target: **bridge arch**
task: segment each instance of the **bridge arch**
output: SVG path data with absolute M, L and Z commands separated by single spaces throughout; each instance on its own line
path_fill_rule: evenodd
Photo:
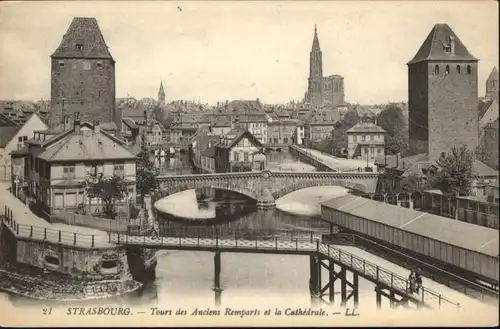
M 239 179 L 235 180 L 223 179 L 218 177 L 214 177 L 206 180 L 190 179 L 176 179 L 169 182 L 168 184 L 162 183 L 159 189 L 154 195 L 152 201 L 155 202 L 167 196 L 180 192 L 192 189 L 201 188 L 211 188 L 224 190 L 239 193 L 257 201 L 258 199 L 258 188 L 252 184 L 247 184 L 250 182 L 245 182 L 246 179 Z
M 364 192 L 368 190 L 368 187 L 363 184 L 351 181 L 345 180 L 337 180 L 333 181 L 327 180 L 301 180 L 299 182 L 281 187 L 282 188 L 273 189 L 272 194 L 275 200 L 276 200 L 286 195 L 299 190 L 312 187 L 327 186 L 338 186 L 350 189 Z

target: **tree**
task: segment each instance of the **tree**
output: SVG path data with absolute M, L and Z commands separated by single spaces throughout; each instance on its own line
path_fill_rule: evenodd
M 136 166 L 136 188 L 137 192 L 141 197 L 141 203 L 144 208 L 144 199 L 145 195 L 150 194 L 158 188 L 157 174 L 156 169 L 152 160 L 151 159 L 149 151 L 146 144 L 146 137 L 143 133 L 141 140 L 141 149 Z
M 358 123 L 360 122 L 360 118 L 356 110 L 353 110 L 346 112 L 342 120 L 338 121 L 334 126 L 332 133 L 332 148 L 336 154 L 342 149 L 347 149 L 348 146 L 347 131 Z
M 408 149 L 408 137 L 407 120 L 401 108 L 395 104 L 389 104 L 379 115 L 377 119 L 377 124 L 387 132 L 386 143 L 387 150 L 389 154 L 393 154 L 402 153 Z
M 117 202 L 125 198 L 128 194 L 127 184 L 122 176 L 114 175 L 110 177 L 104 177 L 102 173 L 90 173 L 89 177 L 86 178 L 84 185 L 89 201 L 94 198 L 97 198 L 101 200 L 103 204 L 103 212 L 108 218 L 115 219 L 117 214 L 116 208 L 115 206 Z
M 466 145 L 462 145 L 460 148 L 455 147 L 448 153 L 443 155 L 437 162 L 439 169 L 434 181 L 434 187 L 439 189 L 445 194 L 457 196 L 469 195 L 471 191 L 473 178 L 473 173 L 474 153 L 467 149 Z

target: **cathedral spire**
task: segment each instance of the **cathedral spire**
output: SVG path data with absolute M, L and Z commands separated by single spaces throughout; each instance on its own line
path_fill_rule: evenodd
M 162 79 L 160 85 L 160 86 L 158 94 L 158 102 L 160 102 L 162 104 L 166 103 L 165 102 L 165 94 Z
M 317 27 L 315 23 L 314 30 L 314 35 L 312 47 L 312 52 L 317 52 L 321 51 L 320 49 L 319 40 L 317 32 Z

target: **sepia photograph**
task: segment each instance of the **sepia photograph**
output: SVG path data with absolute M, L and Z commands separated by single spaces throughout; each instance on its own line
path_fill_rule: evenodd
M 103 1 L 4 1 L 0 3 L 0 325 L 7 327 L 92 326 L 120 327 L 377 326 L 499 326 L 499 63 L 498 2 L 494 1 Z

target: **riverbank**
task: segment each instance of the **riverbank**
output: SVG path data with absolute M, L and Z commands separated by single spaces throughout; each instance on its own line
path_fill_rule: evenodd
M 108 280 L 91 280 L 63 275 L 58 273 L 44 271 L 41 269 L 22 265 L 10 266 L 5 264 L 0 267 L 0 291 L 2 291 L 31 299 L 38 300 L 65 302 L 72 301 L 70 302 L 110 298 L 131 293 L 141 288 L 143 284 L 130 278 L 119 280 L 120 279 Z

